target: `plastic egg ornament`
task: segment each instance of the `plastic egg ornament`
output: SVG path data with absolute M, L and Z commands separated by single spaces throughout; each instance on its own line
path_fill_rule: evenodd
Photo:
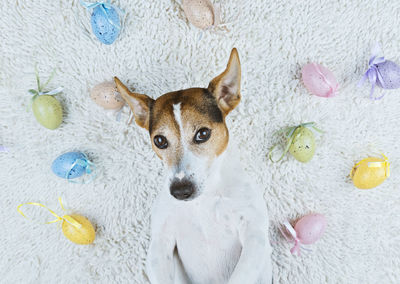
M 74 179 L 80 177 L 85 173 L 91 173 L 91 168 L 92 163 L 88 160 L 85 154 L 80 152 L 67 152 L 57 157 L 53 162 L 51 168 L 54 174 L 62 178 L 69 179 Z
M 384 60 L 386 61 L 376 64 L 377 73 L 378 71 L 381 76 L 380 77 L 381 79 L 377 78 L 377 85 L 384 89 L 395 89 L 400 88 L 400 66 L 399 66 L 395 63 L 394 62 L 389 60 Z
M 306 127 L 300 126 L 294 131 L 293 136 L 293 140 L 290 146 L 289 151 L 294 158 L 299 161 L 305 163 L 309 161 L 313 158 L 315 151 L 316 146 L 315 145 L 315 140 L 314 135 L 312 131 Z
M 110 1 L 104 2 L 98 2 L 94 3 L 86 2 L 81 0 L 81 4 L 88 9 L 93 9 L 90 20 L 91 24 L 92 30 L 97 39 L 104 44 L 109 45 L 113 43 L 117 38 L 120 32 L 121 28 L 120 13 L 123 13 L 119 8 L 111 4 L 110 5 Z
M 93 243 L 95 239 L 95 230 L 93 226 L 89 220 L 83 216 L 75 214 L 60 216 L 54 211 L 50 209 L 46 206 L 42 204 L 35 202 L 27 202 L 29 203 L 24 203 L 17 206 L 17 211 L 25 218 L 29 219 L 21 209 L 22 206 L 28 205 L 37 206 L 43 209 L 43 208 L 49 211 L 56 219 L 42 223 L 45 224 L 50 224 L 60 222 L 62 222 L 62 226 L 61 224 L 63 235 L 72 242 L 79 244 L 85 245 Z M 62 203 L 61 198 L 59 198 L 59 202 L 63 210 L 66 211 Z
M 183 0 L 183 9 L 186 16 L 190 23 L 191 23 L 198 28 L 202 29 L 206 29 L 218 24 L 218 18 L 215 10 L 213 5 L 210 0 Z
M 384 89 L 395 89 L 400 88 L 400 66 L 393 62 L 394 61 L 387 60 L 383 57 L 378 57 L 378 54 L 381 52 L 378 43 L 372 51 L 372 54 L 369 60 L 369 65 L 367 70 L 364 74 L 358 85 L 361 86 L 368 79 L 371 85 L 370 98 L 374 100 L 380 100 L 384 95 L 377 97 L 373 96 L 374 89 L 376 85 Z
M 371 189 L 378 186 L 383 183 L 390 174 L 390 165 L 386 157 L 383 158 L 385 159 L 373 157 L 368 158 L 364 159 L 357 163 L 353 168 L 350 175 L 353 182 L 356 187 L 360 189 Z
M 107 81 L 99 84 L 93 87 L 90 93 L 91 99 L 97 104 L 105 109 L 110 109 L 115 110 L 120 109 L 124 106 L 125 102 L 121 95 L 119 93 L 114 82 Z
M 283 152 L 278 160 L 273 160 L 272 155 L 274 150 L 278 144 L 275 144 L 270 150 L 268 155 L 270 160 L 273 162 L 279 162 L 286 154 L 289 151 L 295 159 L 301 162 L 305 163 L 309 161 L 313 158 L 316 149 L 315 138 L 314 133 L 310 130 L 313 129 L 319 132 L 323 132 L 316 127 L 314 122 L 309 122 L 307 123 L 303 123 L 299 125 L 285 128 L 276 133 L 285 133 L 286 140 L 286 144 Z
M 303 217 L 297 221 L 294 228 L 297 234 L 297 237 L 302 244 L 312 244 L 321 238 L 325 230 L 326 226 L 326 220 L 324 216 L 320 214 L 311 214 Z
M 315 63 L 309 63 L 303 67 L 301 72 L 302 74 L 302 79 L 304 84 L 308 90 L 308 91 L 317 96 L 329 98 L 335 96 L 337 92 L 339 85 L 334 74 L 330 70 L 319 64 Z
M 92 244 L 95 239 L 95 231 L 93 226 L 89 220 L 83 216 L 74 214 L 75 215 L 67 215 L 63 216 L 62 231 L 66 238 L 67 238 L 72 242 L 83 245 Z
M 326 228 L 327 223 L 324 215 L 318 214 L 311 214 L 303 217 L 297 221 L 293 228 L 288 221 L 284 222 L 285 231 L 281 231 L 287 240 L 294 242 L 294 247 L 290 250 L 292 254 L 300 254 L 300 249 L 301 245 L 309 245 L 314 243 L 320 239 L 324 233 Z
M 37 121 L 43 126 L 51 130 L 58 128 L 62 122 L 63 116 L 63 112 L 62 107 L 60 103 L 57 99 L 50 95 L 41 95 L 33 98 L 32 109 L 33 113 Z

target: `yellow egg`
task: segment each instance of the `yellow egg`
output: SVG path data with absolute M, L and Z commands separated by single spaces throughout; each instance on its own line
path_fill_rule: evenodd
M 114 82 L 109 82 L 107 81 L 94 86 L 90 93 L 92 100 L 97 104 L 105 109 L 115 109 L 113 110 L 119 109 L 126 103 L 117 90 L 116 86 Z
M 389 163 L 383 159 L 374 157 L 370 157 L 362 160 L 354 166 L 351 173 L 351 177 L 355 186 L 360 189 L 370 189 L 375 187 L 383 183 L 385 179 L 389 176 Z
M 77 244 L 83 244 L 81 245 L 90 244 L 94 242 L 95 236 L 95 231 L 93 226 L 88 219 L 83 216 L 79 215 L 65 215 L 63 217 L 62 230 L 65 236 L 71 241 Z
M 183 0 L 183 9 L 186 16 L 190 23 L 197 27 L 201 29 L 205 29 L 214 25 L 214 21 L 215 13 L 214 8 L 210 0 Z

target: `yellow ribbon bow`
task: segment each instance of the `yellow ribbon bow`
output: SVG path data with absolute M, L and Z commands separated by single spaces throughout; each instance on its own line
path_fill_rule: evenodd
M 389 177 L 390 175 L 390 164 L 388 160 L 388 159 L 389 158 L 382 153 L 380 154 L 383 156 L 384 160 L 383 162 L 368 162 L 368 167 L 376 168 L 379 167 L 385 167 L 386 171 L 385 172 L 385 177 Z M 361 160 L 353 167 L 351 171 L 350 176 L 352 176 L 353 170 L 354 170 L 365 160 Z
M 30 219 L 22 212 L 21 207 L 25 205 L 32 205 L 41 207 L 46 209 L 57 219 L 47 222 L 43 223 L 45 224 L 49 224 L 54 223 L 61 221 L 65 221 L 77 228 L 81 228 L 82 225 L 77 221 L 75 219 L 68 215 L 61 216 L 57 215 L 54 211 L 50 209 L 46 206 L 42 204 L 33 202 L 27 202 L 29 203 L 25 203 L 18 205 L 17 210 L 22 216 L 28 219 Z M 66 212 L 61 200 L 61 197 L 58 198 L 62 210 Z
M 368 167 L 385 167 L 386 171 L 385 172 L 385 176 L 388 177 L 390 176 L 390 164 L 388 160 L 387 156 L 386 156 L 382 153 L 380 154 L 384 157 L 384 161 L 382 162 L 370 162 L 368 163 Z

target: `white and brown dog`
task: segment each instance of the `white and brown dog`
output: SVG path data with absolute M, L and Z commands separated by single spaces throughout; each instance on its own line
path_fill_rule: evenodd
M 147 273 L 151 283 L 190 283 L 213 284 L 223 283 L 238 284 L 271 283 L 271 249 L 267 233 L 269 224 L 266 207 L 261 189 L 248 178 L 232 155 L 227 153 L 229 136 L 224 117 L 240 103 L 240 89 L 241 69 L 237 50 L 233 48 L 226 71 L 211 81 L 207 89 L 201 88 L 194 88 L 168 93 L 154 100 L 145 95 L 133 93 L 115 77 L 117 88 L 132 110 L 137 124 L 149 131 L 153 149 L 159 158 L 165 163 L 169 173 L 166 184 L 153 205 L 151 241 L 147 259 Z

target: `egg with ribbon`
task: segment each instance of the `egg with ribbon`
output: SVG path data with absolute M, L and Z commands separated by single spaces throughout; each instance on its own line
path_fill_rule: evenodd
M 95 230 L 93 226 L 89 220 L 85 217 L 80 215 L 75 214 L 73 215 L 67 215 L 63 216 L 62 231 L 65 236 L 71 241 L 77 244 L 85 245 L 93 243 L 95 239 Z
M 302 79 L 304 84 L 308 90 L 308 91 L 317 96 L 329 98 L 335 96 L 337 92 L 339 85 L 334 74 L 330 70 L 319 64 L 315 63 L 309 63 L 303 67 L 301 72 L 302 74 Z
M 33 113 L 37 121 L 43 126 L 51 130 L 58 128 L 61 124 L 63 119 L 63 112 L 62 107 L 60 103 L 57 99 L 50 95 L 40 95 L 33 99 L 32 108 Z
M 93 3 L 82 1 L 81 0 L 81 4 L 89 10 L 93 10 L 91 16 L 91 24 L 92 30 L 97 39 L 104 44 L 109 45 L 113 43 L 117 38 L 120 32 L 121 28 L 120 14 L 122 11 L 117 7 L 111 4 L 110 5 L 110 1 L 104 2 L 99 2 Z
M 383 98 L 384 94 L 378 97 L 373 97 L 374 89 L 376 85 L 384 89 L 395 89 L 400 88 L 400 66 L 393 61 L 387 60 L 383 57 L 378 57 L 378 54 L 381 52 L 379 44 L 377 44 L 372 51 L 372 54 L 370 58 L 368 63 L 369 65 L 367 70 L 364 74 L 358 85 L 359 87 L 368 79 L 371 85 L 370 96 L 371 99 L 376 100 Z
M 30 89 L 28 92 L 33 96 L 31 99 L 31 107 L 34 115 L 37 121 L 43 126 L 49 129 L 53 130 L 59 127 L 62 122 L 63 116 L 63 112 L 62 107 L 60 103 L 54 96 L 62 92 L 64 88 L 58 87 L 50 91 L 44 91 L 44 90 L 50 82 L 55 74 L 55 69 L 52 73 L 47 81 L 43 84 L 41 84 L 37 67 L 35 65 L 35 74 L 37 86 L 37 89 Z
M 60 222 L 62 222 L 62 231 L 65 237 L 71 241 L 77 244 L 85 245 L 93 243 L 95 239 L 95 230 L 93 226 L 89 220 L 85 217 L 81 215 L 75 214 L 71 214 L 60 216 L 54 211 L 50 209 L 46 206 L 40 203 L 34 202 L 29 202 L 18 205 L 17 210 L 23 217 L 29 219 L 21 209 L 23 206 L 30 205 L 35 206 L 46 209 L 50 214 L 57 218 L 51 221 L 45 222 L 42 224 L 50 224 Z M 63 211 L 67 212 L 66 211 L 60 197 L 59 202 L 61 207 Z
M 80 152 L 67 152 L 57 157 L 53 162 L 51 168 L 54 174 L 62 178 L 68 179 L 68 180 L 77 178 L 82 176 L 84 173 L 91 174 L 93 170 L 93 163 L 89 161 L 87 157 L 84 153 Z
M 295 159 L 301 162 L 305 163 L 311 160 L 314 155 L 315 151 L 315 140 L 314 135 L 312 131 L 306 127 L 300 126 L 294 131 L 293 136 L 293 140 L 290 146 L 289 151 Z
M 383 183 L 390 174 L 390 164 L 388 161 L 387 157 L 383 155 L 383 158 L 371 157 L 366 158 L 357 163 L 352 169 L 350 176 L 355 186 L 360 189 L 371 189 L 378 186 Z
M 285 128 L 277 133 L 284 133 L 286 140 L 286 144 L 283 152 L 278 160 L 274 160 L 272 157 L 273 151 L 278 144 L 274 145 L 269 152 L 269 157 L 272 162 L 276 162 L 281 161 L 288 151 L 296 160 L 305 163 L 309 161 L 313 158 L 316 149 L 315 138 L 314 134 L 311 129 L 321 132 L 323 132 L 316 127 L 314 122 L 310 122 L 308 123 L 304 123 L 296 126 Z
M 294 227 L 287 221 L 283 223 L 286 230 L 281 231 L 288 241 L 294 241 L 294 247 L 290 250 L 292 254 L 300 254 L 300 249 L 301 245 L 309 245 L 314 243 L 320 239 L 323 235 L 325 231 L 327 223 L 324 215 L 315 213 L 307 215 L 299 219 L 296 223 Z
M 210 0 L 183 0 L 183 9 L 186 16 L 190 23 L 191 23 L 198 28 L 203 29 L 203 30 L 219 24 L 219 19 L 218 10 L 217 12 Z
M 96 85 L 92 89 L 90 93 L 91 99 L 97 104 L 105 109 L 109 109 L 116 110 L 121 109 L 125 105 L 125 101 L 119 93 L 114 82 L 107 81 Z

